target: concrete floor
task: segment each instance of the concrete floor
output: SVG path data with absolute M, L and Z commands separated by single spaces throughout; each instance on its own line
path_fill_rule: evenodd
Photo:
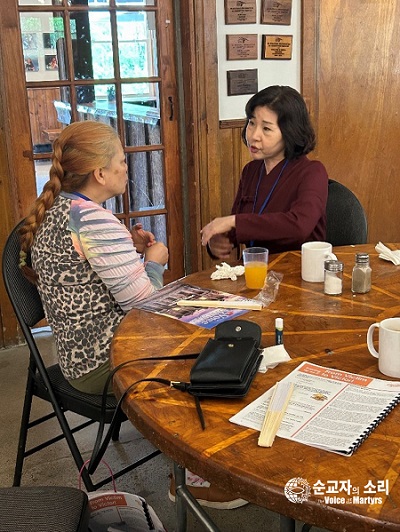
M 0 350 L 0 373 L 1 377 L 0 396 L 1 411 L 0 428 L 0 453 L 2 465 L 0 469 L 0 486 L 11 486 L 12 482 L 21 413 L 25 389 L 28 354 L 26 346 Z M 154 509 L 169 532 L 176 530 L 174 504 L 168 500 L 169 476 L 171 469 L 171 461 L 163 455 L 159 456 L 117 480 L 117 486 L 119 490 L 142 495 Z M 78 474 L 65 441 L 61 441 L 45 450 L 26 458 L 21 485 L 53 485 L 78 486 Z M 235 510 L 206 510 L 210 515 L 222 532 L 230 532 L 238 529 L 242 532 L 278 531 L 280 522 L 278 515 L 263 508 L 251 504 Z M 134 427 L 128 423 L 123 423 L 119 442 L 111 444 L 105 458 L 112 469 L 116 470 L 120 464 L 127 464 L 152 449 L 152 445 L 144 439 Z M 40 348 L 48 364 L 54 360 L 54 348 L 51 336 L 47 330 L 40 330 L 37 335 Z M 77 436 L 79 443 L 88 459 L 95 439 L 96 428 L 90 427 Z M 187 531 L 194 532 L 205 530 L 189 513 Z M 34 403 L 35 413 L 40 414 L 48 411 L 48 406 L 37 399 Z M 47 423 L 49 434 L 59 433 L 57 423 L 53 420 Z M 33 443 L 44 429 L 39 427 L 29 441 Z M 324 529 L 313 527 L 312 532 L 324 532 Z M 297 523 L 296 530 L 301 531 L 301 523 Z M 103 489 L 112 489 L 111 484 Z M 72 414 L 71 419 L 79 417 Z

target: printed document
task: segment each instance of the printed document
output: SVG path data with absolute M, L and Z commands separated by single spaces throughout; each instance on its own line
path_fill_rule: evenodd
M 372 431 L 400 401 L 400 382 L 383 380 L 323 367 L 304 361 L 284 379 L 294 383 L 294 390 L 277 434 L 277 436 L 344 455 L 351 455 Z M 273 392 L 273 387 L 229 420 L 238 425 L 260 430 Z

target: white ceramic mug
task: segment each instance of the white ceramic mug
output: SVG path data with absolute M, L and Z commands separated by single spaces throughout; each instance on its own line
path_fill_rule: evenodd
M 368 348 L 371 354 L 378 359 L 378 366 L 380 372 L 388 376 L 399 378 L 400 376 L 400 317 L 396 318 L 390 318 L 382 320 L 380 323 L 374 323 L 369 327 L 367 335 L 367 342 Z M 373 342 L 374 329 L 379 329 L 379 353 L 375 348 Z
M 309 282 L 324 282 L 324 261 L 330 259 L 336 260 L 337 258 L 332 252 L 332 246 L 329 242 L 314 241 L 304 243 L 301 248 L 301 275 L 303 280 Z

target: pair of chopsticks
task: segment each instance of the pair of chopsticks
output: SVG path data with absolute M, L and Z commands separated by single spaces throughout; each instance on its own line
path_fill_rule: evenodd
M 232 300 L 234 301 L 224 300 L 221 301 L 217 300 L 204 300 L 206 299 L 196 300 L 191 299 L 189 300 L 179 300 L 175 303 L 179 306 L 186 307 L 194 307 L 217 308 L 237 309 L 250 310 L 262 310 L 263 306 L 262 303 L 254 300 Z
M 294 386 L 293 382 L 278 381 L 275 386 L 264 420 L 258 441 L 258 445 L 264 447 L 271 447 L 273 443 L 293 392 Z

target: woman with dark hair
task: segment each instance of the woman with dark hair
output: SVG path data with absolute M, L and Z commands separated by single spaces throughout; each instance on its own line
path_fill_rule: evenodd
M 322 163 L 314 160 L 309 160 L 307 156 L 315 147 L 315 135 L 304 100 L 296 90 L 287 86 L 271 86 L 260 91 L 249 100 L 245 109 L 247 121 L 242 133 L 242 139 L 248 147 L 252 160 L 243 169 L 237 194 L 230 215 L 214 219 L 201 230 L 202 244 L 206 246 L 211 256 L 216 259 L 227 259 L 233 248 L 240 244 L 260 246 L 268 248 L 271 253 L 297 249 L 306 241 L 324 240 L 326 236 L 326 206 L 328 190 L 328 175 Z

